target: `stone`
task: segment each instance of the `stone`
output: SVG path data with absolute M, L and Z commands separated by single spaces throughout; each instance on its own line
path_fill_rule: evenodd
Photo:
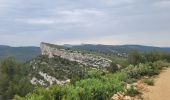
M 133 99 L 129 96 L 126 96 L 122 99 L 125 100 L 131 100 Z
M 131 89 L 131 86 L 133 85 L 127 84 L 126 87 L 126 89 Z
M 97 55 L 82 52 L 74 50 L 69 49 L 59 46 L 46 43 L 41 43 L 41 45 L 40 46 L 42 55 L 46 55 L 50 58 L 52 58 L 56 56 L 58 56 L 65 59 L 72 61 L 76 61 L 77 62 L 88 66 L 101 67 L 109 67 L 112 61 L 106 58 L 99 56 L 95 56 Z
M 110 99 L 113 100 L 120 100 L 119 97 L 119 95 L 118 94 L 114 94 L 112 98 Z

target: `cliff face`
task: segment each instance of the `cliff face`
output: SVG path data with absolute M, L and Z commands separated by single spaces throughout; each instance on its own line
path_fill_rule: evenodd
M 54 45 L 45 43 L 41 43 L 41 51 L 42 55 L 47 55 L 50 57 L 48 58 L 53 58 L 54 56 L 58 56 L 65 59 L 72 61 L 75 61 L 88 66 L 101 67 L 106 67 L 110 66 L 111 60 L 104 58 L 100 56 L 98 56 L 91 54 L 84 53 L 79 51 L 73 50 L 59 46 Z

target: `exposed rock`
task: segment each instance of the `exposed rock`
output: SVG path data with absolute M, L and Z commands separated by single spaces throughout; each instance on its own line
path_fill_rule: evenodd
M 110 99 L 113 100 L 120 100 L 119 97 L 119 95 L 118 94 L 114 94 L 112 98 Z
M 42 86 L 46 86 L 47 85 L 43 80 L 39 79 L 38 79 L 35 77 L 34 77 L 30 80 L 31 84 L 35 85 L 40 84 Z
M 91 54 L 84 53 L 79 51 L 73 50 L 59 46 L 54 45 L 45 43 L 41 43 L 41 47 L 40 45 L 41 49 L 42 55 L 47 55 L 50 57 L 48 58 L 53 58 L 54 56 L 58 56 L 65 59 L 72 61 L 75 61 L 83 64 L 88 66 L 101 67 L 109 67 L 111 62 L 112 62 L 111 60 L 104 58 L 100 56 L 98 56 Z
M 124 100 L 125 94 L 124 92 L 118 92 L 116 95 L 115 93 L 111 99 L 112 100 Z
M 143 99 L 140 95 L 134 96 L 136 97 L 132 97 L 127 95 L 126 96 L 124 92 L 118 92 L 112 96 L 111 100 L 143 100 Z
M 131 89 L 132 85 L 131 84 L 127 84 L 126 87 L 126 89 Z
M 122 99 L 125 100 L 131 100 L 133 99 L 129 96 L 126 96 Z
M 50 85 L 55 84 L 53 83 L 62 84 L 60 85 L 65 84 L 70 82 L 70 79 L 64 80 L 65 81 L 57 80 L 56 78 L 49 75 L 47 73 L 39 72 L 39 73 L 44 79 L 50 83 Z

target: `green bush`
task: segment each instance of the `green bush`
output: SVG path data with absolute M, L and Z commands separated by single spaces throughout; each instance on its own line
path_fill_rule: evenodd
M 147 78 L 142 81 L 148 85 L 153 86 L 154 84 L 154 80 L 153 79 L 149 79 Z
M 141 63 L 137 65 L 130 65 L 124 69 L 122 71 L 128 74 L 130 76 L 128 77 L 135 78 L 141 78 L 143 76 L 150 76 L 159 74 L 161 69 L 162 69 L 162 67 L 170 66 L 168 65 L 170 64 L 165 61 L 155 61 L 157 62 L 152 62 L 154 63 L 150 62 L 143 64 L 141 64 Z
M 100 78 L 106 74 L 105 72 L 97 69 L 92 69 L 90 70 L 89 70 L 85 78 Z
M 0 63 L 0 99 L 7 100 L 11 99 L 17 94 L 21 96 L 25 96 L 25 95 L 33 90 L 33 86 L 32 86 L 27 78 L 27 77 L 24 76 L 21 69 L 24 66 L 22 66 L 15 61 L 16 60 L 12 58 L 8 58 L 4 60 Z
M 130 86 L 132 87 L 130 89 L 127 89 L 126 94 L 126 95 L 133 96 L 131 97 L 138 95 L 140 93 L 137 89 L 136 90 L 134 86 Z
M 108 68 L 107 69 L 109 72 L 114 73 L 115 72 L 119 69 L 117 64 L 113 62 L 112 62 Z
M 93 73 L 92 71 L 91 74 L 93 77 L 85 79 L 78 81 L 74 84 L 62 85 L 55 85 L 51 86 L 47 89 L 43 88 L 37 88 L 31 93 L 30 93 L 23 98 L 18 100 L 34 100 L 32 99 L 39 100 L 77 100 L 108 100 L 113 94 L 118 92 L 120 91 L 124 91 L 124 86 L 123 82 L 127 80 L 128 79 L 128 75 L 126 73 L 122 72 L 117 72 L 114 74 L 110 74 L 102 75 L 99 77 L 98 75 L 94 77 L 92 73 Z M 14 100 L 17 100 L 18 96 L 17 97 L 16 95 Z M 97 72 L 95 71 L 94 71 L 95 74 Z M 99 73 L 98 71 L 97 73 Z

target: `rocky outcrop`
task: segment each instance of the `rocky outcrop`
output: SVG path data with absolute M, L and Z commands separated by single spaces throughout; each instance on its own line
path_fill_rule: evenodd
M 43 79 L 39 79 L 35 77 L 32 77 L 31 81 L 30 79 L 31 84 L 35 85 L 40 84 L 42 86 L 48 86 L 48 84 L 46 82 L 50 83 L 49 84 L 49 85 L 53 85 L 54 83 L 62 85 L 68 83 L 70 83 L 70 79 L 64 80 L 58 80 L 54 77 L 47 74 L 48 73 L 39 72 L 39 75 L 43 77 Z
M 51 58 L 55 56 L 58 56 L 65 59 L 72 61 L 75 61 L 88 66 L 101 67 L 106 67 L 110 66 L 110 64 L 112 61 L 108 59 L 104 58 L 100 56 L 92 55 L 94 54 L 88 54 L 80 51 L 69 49 L 71 48 L 65 48 L 61 46 L 54 45 L 46 43 L 41 43 L 41 47 L 40 45 L 41 49 L 42 55 L 48 55 L 50 59 Z

